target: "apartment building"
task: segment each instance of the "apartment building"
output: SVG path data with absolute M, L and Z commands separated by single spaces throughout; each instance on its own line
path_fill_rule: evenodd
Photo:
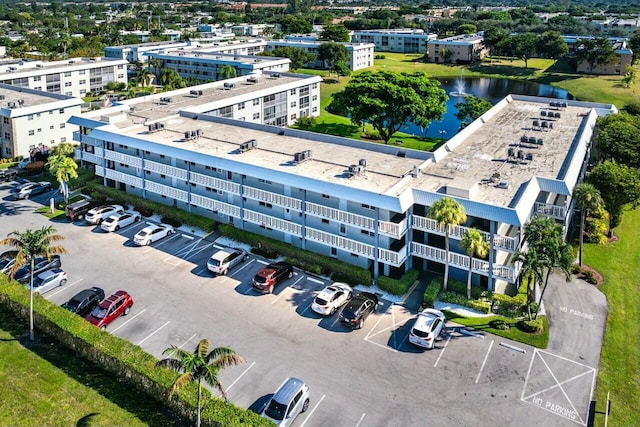
M 0 84 L 0 116 L 2 121 L 0 125 L 0 158 L 13 158 L 19 156 L 28 156 L 31 149 L 39 147 L 52 147 L 61 142 L 73 142 L 73 132 L 79 130 L 77 126 L 67 123 L 71 116 L 75 116 L 81 113 L 82 99 L 4 84 Z
M 600 31 L 603 34 L 607 35 L 614 32 L 618 35 L 624 34 L 627 37 L 632 37 L 640 28 L 640 20 L 636 18 L 634 19 L 626 19 L 615 17 L 610 17 L 603 21 L 592 21 Z
M 442 39 L 430 40 L 427 43 L 428 60 L 431 62 L 441 63 L 464 64 L 481 60 L 487 53 L 484 43 L 484 39 L 482 34 L 478 34 L 468 35 L 464 34 Z
M 354 43 L 374 43 L 376 52 L 416 53 L 425 53 L 427 50 L 427 41 L 437 39 L 437 34 L 426 33 L 422 29 L 373 29 L 371 30 L 360 30 L 354 31 L 351 40 Z
M 167 50 L 173 50 L 186 47 L 191 44 L 188 42 L 168 41 L 170 42 L 157 42 L 143 43 L 128 45 L 104 47 L 103 51 L 106 58 L 124 59 L 131 63 L 136 61 L 145 62 L 147 58 L 144 56 L 149 52 L 159 52 Z
M 354 71 L 373 66 L 374 62 L 374 51 L 375 45 L 372 43 L 341 43 L 346 47 L 349 55 L 347 65 L 351 71 Z M 319 46 L 327 42 L 319 41 L 287 40 L 268 40 L 264 51 L 271 51 L 278 47 L 293 47 L 303 49 L 317 56 L 319 53 Z M 325 64 L 317 59 L 311 63 L 306 65 L 310 67 L 325 68 Z
M 610 63 L 602 64 L 597 64 L 592 67 L 587 61 L 579 61 L 575 70 L 580 73 L 600 75 L 620 75 L 624 73 L 625 67 L 632 65 L 633 54 L 632 50 L 627 47 L 627 39 L 623 37 L 609 37 L 607 38 L 616 54 L 616 59 Z M 579 49 L 583 40 L 591 40 L 596 37 L 590 36 L 584 36 L 562 35 L 563 39 L 569 48 L 569 55 L 574 55 L 577 49 Z
M 573 212 L 572 190 L 581 179 L 589 156 L 593 127 L 598 116 L 616 112 L 615 106 L 581 102 L 510 95 L 433 153 L 234 120 L 166 105 L 162 108 L 123 105 L 72 117 L 70 121 L 81 128 L 74 136 L 81 146 L 80 157 L 84 166 L 92 169 L 110 186 L 204 216 L 371 270 L 374 276 L 399 274 L 412 268 L 444 271 L 444 229 L 427 216 L 429 207 L 439 198 L 450 197 L 462 204 L 468 216 L 467 222 L 450 230 L 450 276 L 464 281 L 470 269 L 474 285 L 501 292 L 517 283 L 521 265 L 513 261 L 515 251 L 521 247 L 523 227 L 533 215 L 549 216 L 567 229 Z M 467 227 L 479 228 L 491 246 L 487 258 L 468 258 L 459 243 Z M 257 101 L 273 106 L 272 96 Z
M 42 61 L 29 61 L 23 60 L 16 64 L 0 65 L 0 82 L 19 87 L 61 94 L 71 97 L 84 97 L 88 93 L 98 93 L 104 91 L 109 82 L 118 82 L 127 83 L 127 61 L 123 59 L 118 59 L 95 57 L 97 58 L 72 58 L 67 60 L 50 62 Z

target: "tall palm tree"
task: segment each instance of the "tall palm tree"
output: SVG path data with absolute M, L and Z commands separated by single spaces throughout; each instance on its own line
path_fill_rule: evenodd
M 476 255 L 482 258 L 486 257 L 489 251 L 489 244 L 485 239 L 483 234 L 478 230 L 474 228 L 471 228 L 466 230 L 462 237 L 460 244 L 469 258 L 469 265 L 467 283 L 467 298 L 471 299 L 471 288 L 472 266 L 472 259 L 474 255 Z
M 236 69 L 233 66 L 229 65 L 223 65 L 218 68 L 218 75 L 219 79 L 223 80 L 233 78 L 235 78 L 237 75 Z
M 462 205 L 453 199 L 444 197 L 433 203 L 428 212 L 428 216 L 436 221 L 440 225 L 445 227 L 445 271 L 443 285 L 443 290 L 447 289 L 449 266 L 449 235 L 451 227 L 465 223 L 467 219 L 466 214 Z
M 514 262 L 518 262 L 522 263 L 521 270 L 521 275 L 522 279 L 527 281 L 527 299 L 526 304 L 529 321 L 532 319 L 531 310 L 531 303 L 535 302 L 535 298 L 534 291 L 536 283 L 541 283 L 543 278 L 540 276 L 538 256 L 535 248 L 530 248 L 526 251 L 517 250 L 514 256 Z
M 39 256 L 45 256 L 48 258 L 55 254 L 63 254 L 67 253 L 66 249 L 59 245 L 52 244 L 64 239 L 63 236 L 56 234 L 56 230 L 49 225 L 38 230 L 27 230 L 24 232 L 14 231 L 9 233 L 8 237 L 0 241 L 0 245 L 5 245 L 10 246 L 16 249 L 17 253 L 14 265 L 9 272 L 8 276 L 12 278 L 19 268 L 29 262 L 30 268 L 30 296 L 29 315 L 30 319 L 29 332 L 30 340 L 34 342 L 33 299 L 33 293 L 34 270 L 35 258 Z
M 74 147 L 70 144 L 61 144 L 56 148 L 60 147 L 57 152 L 58 154 L 51 155 L 48 160 L 47 165 L 51 173 L 56 176 L 56 180 L 60 183 L 66 205 L 68 202 L 69 191 L 68 186 L 69 181 L 78 177 L 77 170 L 78 166 L 74 159 L 69 155 L 73 154 Z M 71 153 L 67 154 L 70 147 Z
M 197 407 L 197 415 L 196 426 L 200 427 L 201 398 L 202 382 L 203 381 L 213 387 L 217 387 L 226 401 L 228 400 L 225 390 L 218 378 L 218 373 L 222 368 L 233 365 L 244 363 L 244 359 L 237 355 L 234 350 L 227 347 L 219 347 L 209 351 L 209 341 L 203 338 L 196 347 L 193 353 L 187 351 L 174 346 L 166 349 L 163 354 L 169 357 L 158 362 L 158 365 L 168 367 L 181 374 L 174 382 L 172 388 L 172 393 L 177 391 L 191 382 L 197 382 L 198 386 Z
M 595 188 L 592 184 L 586 183 L 581 183 L 575 187 L 573 194 L 576 206 L 580 209 L 581 213 L 580 222 L 579 247 L 579 264 L 582 268 L 583 245 L 585 221 L 587 213 L 592 212 L 604 206 L 602 198 L 598 189 Z

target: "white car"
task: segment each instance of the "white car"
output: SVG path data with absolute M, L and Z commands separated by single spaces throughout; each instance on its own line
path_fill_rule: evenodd
M 409 340 L 412 344 L 429 349 L 433 348 L 436 339 L 443 329 L 446 320 L 444 314 L 440 311 L 429 308 L 428 307 L 419 314 L 414 325 L 409 334 Z
M 140 221 L 141 217 L 140 213 L 134 212 L 123 212 L 112 215 L 102 221 L 101 228 L 105 231 L 109 232 L 113 232 L 118 230 L 123 227 L 127 226 L 133 223 Z
M 52 269 L 41 273 L 36 277 L 34 278 L 33 287 L 34 287 L 33 291 L 36 293 L 42 294 L 47 292 L 59 286 L 63 286 L 67 281 L 67 273 L 60 269 Z M 30 286 L 27 282 L 27 288 Z
M 46 192 L 51 191 L 51 184 L 48 182 L 29 182 L 20 185 L 10 190 L 10 194 L 14 200 L 22 199 L 28 199 L 32 196 Z
M 124 212 L 124 208 L 119 205 L 102 205 L 104 206 L 99 206 L 88 211 L 85 215 L 85 220 L 91 224 L 99 225 L 105 219 L 112 215 L 122 213 Z
M 322 315 L 333 315 L 337 309 L 350 300 L 353 294 L 352 288 L 348 284 L 336 282 L 322 290 L 314 299 L 311 306 L 312 310 Z
M 151 225 L 143 229 L 136 234 L 133 239 L 134 243 L 139 246 L 144 246 L 148 245 L 169 235 L 175 232 L 172 226 L 165 224 L 160 224 L 158 225 Z

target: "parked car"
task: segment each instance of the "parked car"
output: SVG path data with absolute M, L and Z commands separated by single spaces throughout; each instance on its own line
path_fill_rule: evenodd
M 37 257 L 34 261 L 34 278 L 41 273 L 45 271 L 57 268 L 61 268 L 61 260 L 59 255 L 52 255 L 50 259 L 46 257 Z M 13 279 L 21 283 L 25 284 L 30 281 L 30 264 L 28 263 L 18 269 L 14 275 Z
M 130 311 L 133 304 L 133 299 L 126 291 L 120 290 L 103 300 L 97 307 L 96 306 L 86 318 L 89 322 L 104 330 L 108 327 L 107 326 L 117 318 L 121 316 L 129 314 Z
M 72 222 L 75 221 L 83 220 L 87 212 L 92 209 L 100 205 L 99 201 L 91 199 L 82 199 L 77 201 L 66 206 L 65 210 L 65 214 Z
M 13 169 L 0 169 L 0 182 L 5 182 L 12 181 L 16 179 L 18 173 L 17 170 Z
M 222 249 L 215 252 L 207 262 L 207 269 L 215 274 L 226 275 L 231 268 L 244 261 L 249 257 L 246 251 L 242 249 L 233 249 L 229 248 L 227 249 Z
M 278 426 L 284 427 L 292 424 L 298 415 L 308 409 L 310 395 L 308 386 L 302 380 L 295 378 L 289 378 L 275 393 L 268 402 L 261 414 L 261 416 L 270 420 Z
M 284 262 L 279 262 L 270 264 L 260 270 L 254 277 L 252 281 L 253 288 L 262 293 L 272 293 L 276 285 L 288 278 L 293 277 L 293 267 L 291 264 Z
M 18 252 L 14 250 L 10 250 L 5 252 L 0 255 L 0 273 L 8 274 L 15 262 L 16 257 Z
M 353 292 L 352 288 L 348 284 L 336 282 L 331 285 L 324 288 L 314 299 L 311 305 L 312 310 L 322 315 L 333 315 L 337 309 L 351 299 Z
M 29 182 L 20 185 L 10 190 L 10 194 L 15 200 L 22 199 L 28 199 L 33 196 L 39 194 L 46 192 L 51 190 L 51 184 L 48 182 Z
M 32 157 L 25 157 L 19 162 L 18 167 L 18 168 L 23 169 L 25 169 L 29 163 L 30 164 L 33 161 L 35 161 L 30 158 Z
M 136 245 L 141 246 L 149 245 L 149 244 L 161 239 L 175 232 L 172 226 L 165 224 L 160 224 L 158 225 L 151 225 L 141 230 L 135 235 L 133 240 Z
M 33 285 L 33 291 L 36 293 L 42 294 L 47 292 L 59 286 L 64 286 L 67 282 L 67 273 L 59 268 L 43 271 L 38 276 L 34 278 Z M 29 287 L 28 282 L 25 286 Z
M 360 292 L 353 297 L 342 310 L 339 316 L 340 322 L 349 326 L 355 329 L 361 329 L 365 320 L 372 312 L 373 312 L 377 309 L 378 303 L 378 297 L 374 294 L 367 292 Z
M 101 225 L 102 221 L 112 215 L 124 212 L 124 208 L 119 205 L 102 205 L 89 210 L 85 215 L 85 219 L 89 224 Z
M 110 216 L 102 221 L 101 228 L 105 231 L 109 232 L 113 232 L 118 230 L 123 227 L 127 226 L 133 223 L 140 221 L 141 217 L 140 213 L 134 212 L 121 212 Z
M 103 289 L 96 287 L 82 290 L 61 306 L 70 311 L 83 317 L 85 317 L 105 298 L 105 294 Z
M 414 325 L 409 334 L 409 342 L 415 345 L 429 349 L 433 348 L 436 339 L 441 332 L 445 324 L 445 316 L 441 311 L 429 308 L 425 308 L 418 316 Z

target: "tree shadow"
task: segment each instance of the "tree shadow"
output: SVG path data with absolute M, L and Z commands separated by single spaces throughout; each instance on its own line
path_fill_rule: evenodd
M 76 427 L 89 427 L 93 424 L 92 420 L 101 413 L 98 413 L 94 412 L 86 415 L 79 419 L 76 423 Z
M 350 137 L 354 134 L 358 134 L 360 127 L 352 124 L 338 123 L 318 123 L 309 131 L 320 133 L 334 135 L 344 137 Z

